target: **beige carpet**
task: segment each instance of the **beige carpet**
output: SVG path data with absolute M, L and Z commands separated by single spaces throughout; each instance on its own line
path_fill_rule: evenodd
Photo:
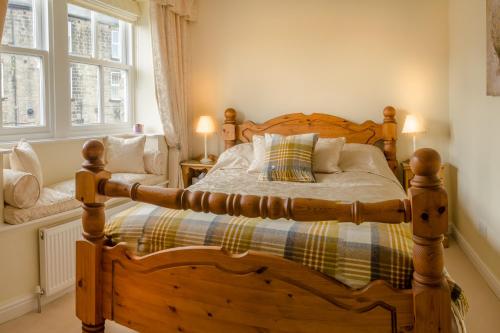
M 470 304 L 470 310 L 466 318 L 469 333 L 500 332 L 500 301 L 487 286 L 485 282 L 466 257 L 456 243 L 452 242 L 450 248 L 445 250 L 447 267 L 454 279 L 464 288 Z M 74 294 L 69 294 L 44 307 L 42 314 L 32 313 L 4 324 L 0 326 L 0 333 L 74 333 L 81 332 L 80 323 L 74 315 Z M 129 333 L 133 331 L 107 321 L 106 332 L 115 333 Z

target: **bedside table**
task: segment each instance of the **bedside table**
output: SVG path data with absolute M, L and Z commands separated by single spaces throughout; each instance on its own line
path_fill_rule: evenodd
M 406 192 L 408 192 L 408 190 L 411 186 L 411 180 L 413 179 L 414 175 L 409 164 L 409 161 L 406 161 L 401 163 L 401 164 L 403 171 L 403 187 Z M 442 164 L 439 171 L 438 176 L 441 181 L 441 183 L 444 187 L 445 183 L 445 164 Z M 448 234 L 447 232 L 444 236 L 443 245 L 446 248 L 450 247 L 449 246 Z
M 408 190 L 411 186 L 411 180 L 413 179 L 414 175 L 410 167 L 409 162 L 410 161 L 405 161 L 401 163 L 401 164 L 403 171 L 403 187 L 406 192 L 408 192 Z M 444 173 L 445 168 L 445 164 L 442 164 L 438 175 L 443 186 L 445 183 L 445 171 Z
M 209 164 L 203 164 L 198 160 L 192 160 L 184 161 L 180 163 L 182 171 L 183 184 L 185 188 L 192 185 L 192 177 L 196 177 L 202 173 L 206 173 L 216 164 L 216 159 L 211 158 L 215 160 Z

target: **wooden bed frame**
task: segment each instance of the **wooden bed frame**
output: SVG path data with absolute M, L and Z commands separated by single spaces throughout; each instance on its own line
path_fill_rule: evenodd
M 420 149 L 412 157 L 411 164 L 415 177 L 407 200 L 393 200 L 375 203 L 342 204 L 325 200 L 200 192 L 178 189 L 125 184 L 112 181 L 102 161 L 103 147 L 99 141 L 88 141 L 83 148 L 84 168 L 76 173 L 76 196 L 83 204 L 84 213 L 82 219 L 85 239 L 77 242 L 76 314 L 82 322 L 83 332 L 103 332 L 105 320 L 111 320 L 141 332 L 416 332 L 420 333 L 451 332 L 451 304 L 449 287 L 443 275 L 443 234 L 447 231 L 448 215 L 447 195 L 438 178 L 440 155 L 432 149 Z M 217 247 L 203 246 L 177 248 L 161 251 L 139 258 L 127 252 L 125 244 L 106 244 L 103 231 L 105 222 L 104 203 L 108 197 L 123 197 L 173 209 L 191 209 L 199 212 L 269 218 L 285 218 L 301 221 L 329 220 L 350 221 L 358 224 L 368 220 L 389 223 L 412 222 L 414 246 L 413 255 L 414 271 L 412 289 L 396 290 L 383 280 L 374 281 L 364 288 L 354 290 L 327 276 L 300 264 L 269 254 L 251 251 L 243 254 L 232 255 Z M 323 137 L 345 136 L 349 142 L 374 144 L 382 139 L 389 166 L 396 168 L 396 133 L 395 110 L 388 106 L 384 111 L 384 121 L 381 125 L 370 121 L 359 125 L 334 116 L 322 114 L 292 114 L 276 118 L 259 125 L 250 122 L 236 123 L 236 111 L 226 110 L 223 136 L 228 148 L 240 141 L 248 142 L 253 134 L 272 133 L 291 134 L 317 132 Z

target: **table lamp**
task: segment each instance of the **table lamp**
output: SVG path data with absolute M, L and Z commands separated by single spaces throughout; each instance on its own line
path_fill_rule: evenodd
M 207 149 L 207 135 L 214 132 L 215 130 L 214 122 L 210 116 L 201 116 L 199 120 L 196 128 L 196 132 L 204 134 L 204 157 L 199 161 L 203 164 L 209 164 L 213 162 L 208 156 Z
M 422 124 L 416 116 L 410 114 L 406 116 L 406 117 L 402 131 L 402 133 L 408 134 L 412 134 L 413 136 L 413 151 L 416 151 L 416 134 L 424 132 L 425 130 Z

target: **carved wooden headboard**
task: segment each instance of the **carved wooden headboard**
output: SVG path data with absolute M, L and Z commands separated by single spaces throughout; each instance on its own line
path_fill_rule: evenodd
M 389 165 L 391 169 L 395 172 L 397 168 L 396 152 L 397 126 L 395 118 L 396 111 L 393 107 L 389 106 L 383 110 L 384 119 L 383 123 L 379 124 L 370 120 L 366 121 L 361 124 L 354 123 L 339 117 L 327 114 L 315 113 L 308 115 L 300 113 L 288 114 L 271 119 L 261 124 L 256 124 L 251 121 L 246 121 L 240 124 L 236 124 L 236 111 L 230 108 L 225 111 L 225 118 L 223 128 L 223 136 L 225 143 L 225 149 L 229 148 L 240 142 L 251 142 L 253 135 L 262 135 L 266 133 L 289 135 L 308 133 L 318 133 L 320 137 L 326 138 L 345 137 L 348 143 L 352 143 L 375 144 L 379 142 L 383 142 L 383 150 Z

